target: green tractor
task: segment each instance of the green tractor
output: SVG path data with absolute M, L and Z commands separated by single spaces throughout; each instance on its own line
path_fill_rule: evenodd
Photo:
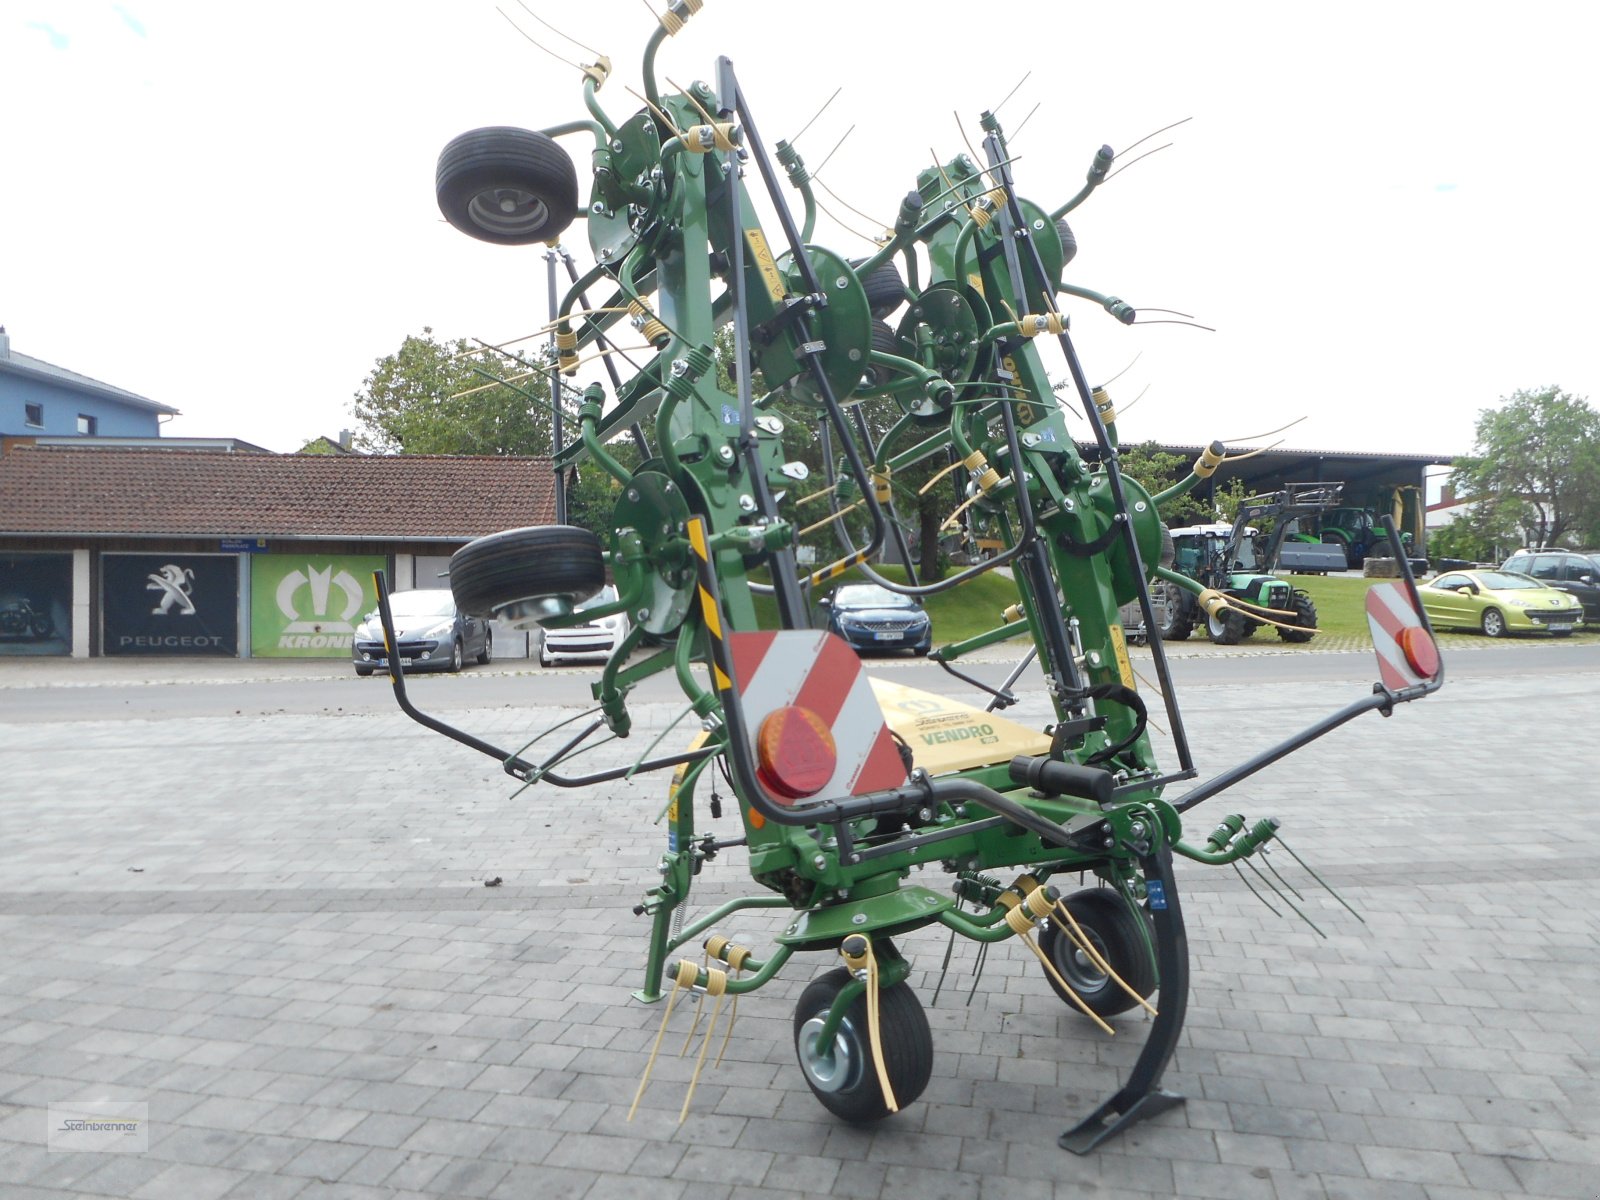
M 1185 640 L 1201 619 L 1214 644 L 1235 645 L 1265 623 L 1274 625 L 1282 641 L 1306 643 L 1316 634 L 1317 611 L 1309 594 L 1271 573 L 1285 560 L 1297 570 L 1323 571 L 1344 569 L 1343 553 L 1337 546 L 1291 540 L 1301 518 L 1323 511 L 1338 502 L 1341 484 L 1290 484 L 1286 490 L 1245 499 L 1233 524 L 1203 524 L 1173 530 L 1174 570 L 1225 596 L 1231 605 L 1210 615 L 1196 595 L 1173 585 L 1167 586 L 1161 635 L 1166 640 Z M 1272 530 L 1263 537 L 1250 522 L 1272 518 Z M 1260 611 L 1261 619 L 1254 619 L 1241 609 Z

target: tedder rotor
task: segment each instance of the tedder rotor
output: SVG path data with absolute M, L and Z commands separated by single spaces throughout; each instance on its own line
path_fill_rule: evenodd
M 1173 571 L 1159 506 L 1215 472 L 1227 451 L 1213 443 L 1183 482 L 1156 496 L 1120 470 L 1114 404 L 1086 380 L 1060 302 L 1087 300 L 1128 324 L 1138 310 L 1067 278 L 1077 244 L 1064 218 L 1105 180 L 1115 156 L 1101 147 L 1078 194 L 1052 206 L 1019 193 L 1004 130 L 992 112 L 980 115 L 981 147 L 928 167 L 899 201 L 897 220 L 873 252 L 849 256 L 813 242 L 817 203 L 801 155 L 781 140 L 769 154 L 732 61 L 718 59 L 710 81 L 662 93 L 654 73 L 657 49 L 701 8 L 698 0 L 675 0 L 644 50 L 642 106 L 613 118 L 596 98 L 611 71 L 604 57 L 583 69 L 586 116 L 538 131 L 487 127 L 456 137 L 438 159 L 437 198 L 449 223 L 479 240 L 510 245 L 553 244 L 575 219 L 584 219 L 594 263 L 554 303 L 555 375 L 603 362 L 611 382 L 587 384 L 576 407 L 576 438 L 556 447 L 557 478 L 580 462 L 615 479 L 617 501 L 605 536 L 565 524 L 505 531 L 469 543 L 451 559 L 450 586 L 464 611 L 553 630 L 625 612 L 632 626 L 596 682 L 593 719 L 563 730 L 540 761 L 501 749 L 415 709 L 396 655 L 388 663 L 401 706 L 423 723 L 497 759 L 524 782 L 591 788 L 647 771 L 669 770 L 669 850 L 638 912 L 652 921 L 640 1000 L 672 1002 L 683 991 L 722 999 L 760 990 L 798 954 L 831 954 L 837 963 L 807 986 L 793 1015 L 797 1061 L 818 1101 L 846 1121 L 874 1121 L 915 1101 L 933 1072 L 932 1035 L 895 939 L 934 924 L 978 943 L 1025 942 L 1062 998 L 1096 1024 L 1138 1007 L 1156 1014 L 1125 1086 L 1060 1140 L 1075 1152 L 1181 1100 L 1160 1087 L 1183 1023 L 1190 971 L 1173 857 L 1214 864 L 1241 862 L 1277 836 L 1277 822 L 1230 816 L 1201 842 L 1185 837 L 1185 811 L 1357 715 L 1423 696 L 1442 685 L 1442 668 L 1409 574 L 1370 601 L 1384 682 L 1326 719 L 1170 800 L 1168 790 L 1197 776 L 1160 638 L 1149 642 L 1176 762 L 1159 764 L 1118 611 L 1135 602 L 1152 630 L 1151 577 L 1188 589 L 1209 615 L 1243 604 Z M 871 680 L 841 638 L 810 626 L 815 591 L 852 569 L 889 591 L 927 597 L 1002 567 L 1016 598 L 991 631 L 934 650 L 935 661 L 989 697 L 986 711 Z M 899 536 L 894 477 L 922 467 L 955 477 L 961 521 L 992 550 L 939 583 L 883 574 L 874 565 Z M 649 675 L 671 672 L 702 728 L 691 744 L 612 769 L 575 773 L 571 760 L 592 734 L 629 735 L 628 692 Z M 1037 662 L 1053 718 L 1037 730 L 998 716 L 1022 670 L 996 690 L 957 670 L 961 657 L 1012 638 Z M 685 925 L 683 910 L 702 864 L 729 845 L 744 845 L 756 891 Z M 730 777 L 743 830 L 722 842 L 700 829 L 698 785 L 714 768 Z M 787 908 L 792 920 L 760 953 L 713 932 L 745 910 Z M 826 451 L 821 480 L 784 452 L 798 422 L 820 435 Z M 825 567 L 805 573 L 796 552 L 819 523 L 844 547 Z M 611 343 L 629 326 L 649 347 L 636 369 L 620 370 Z M 1066 365 L 1068 401 L 1059 399 L 1040 350 L 1047 343 Z M 943 866 L 952 881 L 943 891 L 905 881 L 918 865 Z M 561 138 L 583 145 L 591 165 L 586 198 Z M 1066 404 L 1079 406 L 1091 435 L 1082 448 L 1068 432 Z M 717 345 L 731 333 L 731 391 L 718 384 Z M 1070 892 L 1055 882 L 1083 874 L 1099 886 Z M 757 187 L 777 222 L 770 232 L 757 216 Z M 590 605 L 610 573 L 617 599 Z M 613 443 L 627 435 L 636 447 L 629 467 Z M 379 607 L 394 638 L 381 578 Z M 670 959 L 693 942 L 698 958 Z

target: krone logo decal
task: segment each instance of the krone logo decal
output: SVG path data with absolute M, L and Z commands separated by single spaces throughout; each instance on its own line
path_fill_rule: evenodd
M 364 598 L 361 586 L 348 571 L 341 569 L 335 575 L 333 566 L 318 571 L 308 565 L 305 571 L 295 570 L 284 577 L 277 588 L 275 597 L 278 608 L 288 620 L 284 633 L 354 633 L 353 620 L 361 610 Z M 344 604 L 337 613 L 330 612 L 330 603 L 336 599 L 331 593 L 336 588 L 343 593 Z
M 179 615 L 195 615 L 196 608 L 190 596 L 194 574 L 193 570 L 172 564 L 167 564 L 154 573 L 149 574 L 146 590 L 159 591 L 163 593 L 157 607 L 151 610 L 153 615 L 168 615 L 176 608 Z

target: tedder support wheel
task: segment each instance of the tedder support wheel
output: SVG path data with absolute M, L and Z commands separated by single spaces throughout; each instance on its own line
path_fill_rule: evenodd
M 1297 612 L 1293 624 L 1301 627 L 1304 631 L 1286 629 L 1280 626 L 1277 631 L 1281 640 L 1292 643 L 1303 643 L 1312 640 L 1317 624 L 1318 616 L 1316 606 L 1309 596 L 1303 593 L 1295 593 L 1290 606 Z
M 892 313 L 905 302 L 905 287 L 894 261 L 887 261 L 865 276 L 860 277 L 872 316 L 880 319 Z M 851 262 L 852 268 L 858 268 L 866 259 L 856 259 Z
M 1227 611 L 1219 617 L 1206 616 L 1207 634 L 1213 643 L 1220 645 L 1237 645 L 1244 635 L 1245 625 L 1245 618 L 1237 612 Z
M 458 550 L 451 558 L 449 577 L 456 604 L 469 616 L 488 617 L 504 612 L 513 620 L 525 616 L 543 601 L 556 600 L 572 606 L 598 593 L 604 585 L 604 567 L 599 539 L 591 532 L 577 527 L 559 525 L 514 529 L 479 538 Z
M 524 245 L 555 240 L 575 218 L 579 205 L 577 175 L 571 158 L 553 139 L 542 133 L 511 127 L 487 127 L 465 132 L 449 142 L 439 156 L 436 173 L 436 194 L 440 210 L 452 227 L 479 240 L 502 245 Z
M 1152 918 L 1141 910 L 1137 916 L 1123 896 L 1107 888 L 1090 888 L 1074 894 L 1063 901 L 1100 958 L 1140 996 L 1147 999 L 1156 988 L 1155 931 Z M 1054 916 L 1040 935 L 1040 946 L 1058 973 L 1094 1013 L 1102 1017 L 1119 1014 L 1138 1005 L 1138 1001 L 1107 975 L 1078 945 Z M 1062 999 L 1073 1004 L 1056 979 L 1046 972 L 1047 981 Z
M 831 1048 L 819 1048 L 815 1042 L 836 996 L 852 978 L 842 966 L 817 977 L 802 993 L 793 1020 L 796 1051 L 803 1076 L 821 1104 L 835 1115 L 852 1124 L 873 1122 L 890 1114 L 870 1052 L 865 991 L 850 1004 Z M 931 1034 L 924 1010 L 909 987 L 903 983 L 879 991 L 879 1033 L 886 1070 L 898 1106 L 903 1109 L 920 1096 L 931 1077 L 933 1051 Z

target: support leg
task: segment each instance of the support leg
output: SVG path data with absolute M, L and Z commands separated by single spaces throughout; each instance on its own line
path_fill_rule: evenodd
M 1145 874 L 1150 908 L 1156 928 L 1159 985 L 1158 1014 L 1126 1084 L 1084 1121 L 1060 1135 L 1058 1145 L 1082 1156 L 1104 1141 L 1132 1124 L 1185 1102 L 1183 1097 L 1160 1088 L 1160 1081 L 1176 1048 L 1185 1015 L 1189 988 L 1189 964 L 1187 941 L 1172 868 L 1171 852 L 1164 840 L 1141 863 Z

